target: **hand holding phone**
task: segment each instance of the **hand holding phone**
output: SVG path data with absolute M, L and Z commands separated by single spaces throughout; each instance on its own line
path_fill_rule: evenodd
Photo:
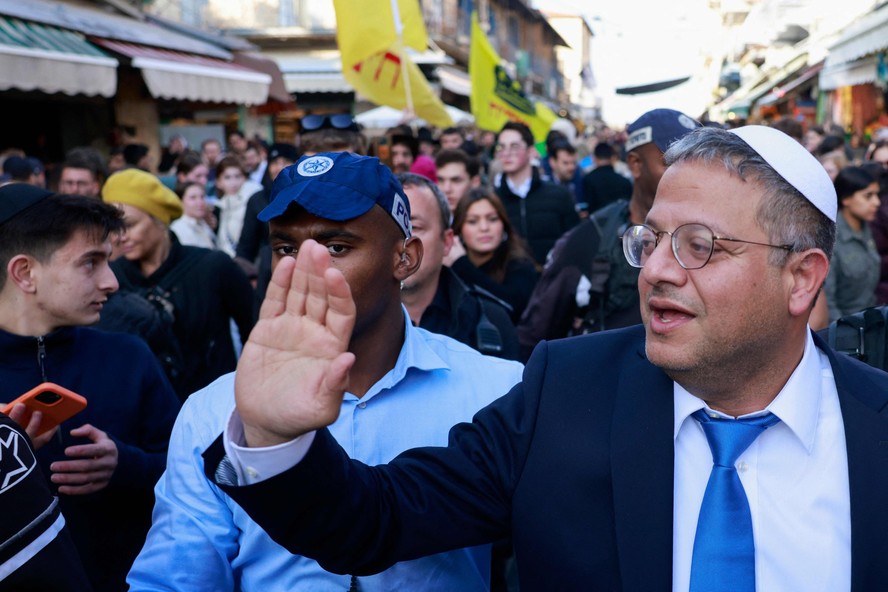
M 37 436 L 44 434 L 81 411 L 86 407 L 87 401 L 84 397 L 54 383 L 44 382 L 4 406 L 2 412 L 8 416 L 16 405 L 21 404 L 25 406 L 24 414 L 17 421 L 23 426 L 28 426 L 32 415 L 36 411 L 41 412 L 42 418 Z

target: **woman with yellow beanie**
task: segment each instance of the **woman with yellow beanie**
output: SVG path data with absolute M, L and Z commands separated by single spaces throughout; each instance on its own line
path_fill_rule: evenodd
M 245 342 L 252 326 L 252 289 L 247 278 L 230 257 L 219 251 L 181 245 L 169 228 L 170 222 L 182 215 L 182 202 L 174 192 L 162 184 L 157 177 L 137 169 L 126 169 L 110 176 L 101 191 L 104 202 L 117 204 L 124 212 L 126 230 L 117 249 L 120 256 L 111 264 L 123 292 L 135 292 L 163 306 L 173 319 L 173 334 L 182 357 L 182 368 L 173 385 L 182 399 L 222 375 L 235 369 L 236 356 L 230 328 L 231 319 L 237 324 L 241 338 Z M 101 326 L 111 322 L 106 306 Z

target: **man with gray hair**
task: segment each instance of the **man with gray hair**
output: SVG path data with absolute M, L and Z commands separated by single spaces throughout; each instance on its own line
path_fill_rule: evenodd
M 640 271 L 638 285 L 643 325 L 539 345 L 528 362 L 522 383 L 451 432 L 449 447 L 409 450 L 387 465 L 369 467 L 348 459 L 323 426 L 336 417 L 352 362 L 337 331 L 355 312 L 336 272 L 316 263 L 323 248 L 303 249 L 295 266 L 309 277 L 291 284 L 286 316 L 295 332 L 308 323 L 289 350 L 276 351 L 273 365 L 242 357 L 234 411 L 224 434 L 204 453 L 206 473 L 213 475 L 223 458 L 237 467 L 262 467 L 256 479 L 216 482 L 277 541 L 335 571 L 372 572 L 404 559 L 512 534 L 522 590 L 583 589 L 637 591 L 888 590 L 888 454 L 888 375 L 849 357 L 836 354 L 810 330 L 806 321 L 827 275 L 835 235 L 836 193 L 822 166 L 798 143 L 771 127 L 749 126 L 730 131 L 701 127 L 670 146 L 656 198 L 643 223 L 635 223 L 622 235 L 625 258 Z

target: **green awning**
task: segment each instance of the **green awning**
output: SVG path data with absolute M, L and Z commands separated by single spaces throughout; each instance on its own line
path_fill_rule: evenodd
M 0 16 L 0 90 L 14 89 L 50 93 L 112 97 L 116 92 L 118 62 L 87 41 L 79 34 L 68 30 L 13 18 Z

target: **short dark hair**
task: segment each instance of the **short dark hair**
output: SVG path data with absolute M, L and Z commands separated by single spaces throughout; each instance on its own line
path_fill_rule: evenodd
M 569 154 L 574 155 L 577 151 L 575 147 L 566 140 L 557 141 L 552 145 L 551 149 L 548 153 L 548 156 L 557 159 L 558 153 L 563 151 Z
M 850 197 L 856 192 L 864 189 L 877 180 L 864 168 L 857 166 L 847 166 L 840 170 L 834 182 L 834 186 L 836 190 L 839 208 L 841 208 L 843 199 Z
M 435 156 L 435 168 L 439 169 L 451 163 L 459 163 L 464 165 L 468 175 L 470 178 L 479 175 L 480 171 L 480 164 L 477 159 L 469 155 L 461 149 L 443 149 Z
M 802 123 L 791 117 L 782 117 L 770 125 L 775 129 L 781 131 L 792 138 L 801 143 L 803 136 L 803 128 Z
M 247 175 L 247 171 L 243 162 L 238 156 L 232 155 L 228 155 L 221 159 L 216 166 L 216 176 L 221 178 L 226 168 L 238 168 L 245 177 Z
M 61 165 L 61 169 L 70 168 L 89 170 L 98 183 L 102 184 L 107 176 L 107 170 L 105 160 L 99 151 L 94 148 L 86 146 L 76 147 L 67 152 L 65 159 Z
M 126 163 L 132 165 L 137 165 L 141 159 L 147 155 L 149 151 L 148 145 L 135 143 L 133 144 L 129 144 L 124 147 L 123 156 Z
M 616 153 L 612 145 L 606 142 L 601 142 L 596 145 L 594 149 L 593 154 L 596 159 L 607 160 L 613 158 Z
M 187 175 L 193 171 L 198 166 L 204 164 L 201 155 L 195 151 L 191 150 L 185 150 L 179 158 L 176 169 L 176 175 Z
M 452 221 L 452 217 L 448 202 L 442 191 L 435 183 L 423 176 L 413 173 L 401 173 L 395 176 L 405 190 L 410 187 L 425 187 L 429 189 L 435 198 L 439 209 L 442 234 L 449 229 Z
M 456 127 L 448 127 L 441 132 L 439 137 L 445 135 L 451 135 L 455 134 L 460 136 L 461 138 L 465 137 L 463 132 L 460 128 Z
M 74 195 L 52 194 L 20 212 L 0 225 L 0 286 L 4 286 L 7 278 L 7 265 L 15 255 L 25 254 L 33 257 L 44 263 L 71 239 L 76 232 L 82 230 L 104 241 L 109 235 L 124 232 L 123 210 L 94 198 Z
M 534 145 L 534 137 L 529 127 L 523 123 L 508 121 L 501 129 L 497 136 L 497 142 L 501 134 L 505 131 L 511 130 L 517 132 L 521 135 L 522 139 L 527 145 L 529 147 Z

